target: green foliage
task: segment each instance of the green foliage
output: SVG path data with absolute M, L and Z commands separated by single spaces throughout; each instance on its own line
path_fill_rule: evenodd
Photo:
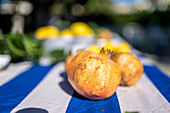
M 112 2 L 109 0 L 89 0 L 85 3 L 84 7 L 85 6 L 87 12 L 85 12 L 89 14 L 104 15 L 110 15 L 111 13 L 111 6 Z
M 4 35 L 0 35 L 0 54 L 9 54 L 9 52 L 6 42 L 4 38 Z
M 91 21 L 87 23 L 90 27 L 91 28 L 93 29 L 95 33 L 99 33 L 100 31 L 100 26 L 99 28 L 98 24 L 94 23 L 96 22 Z
M 67 51 L 67 52 L 63 50 L 55 50 L 50 53 L 51 63 L 54 64 L 52 63 L 57 63 L 57 62 L 65 60 L 67 56 L 71 54 L 71 51 Z
M 25 50 L 27 54 L 27 55 L 26 59 L 31 60 L 35 60 L 33 61 L 38 62 L 40 57 L 44 55 L 45 54 L 44 50 L 42 46 L 42 42 L 32 39 L 29 35 L 25 35 L 24 40 L 23 38 L 24 47 L 25 45 Z
M 17 33 L 11 34 L 11 33 L 7 35 L 6 38 L 7 43 L 10 50 L 15 54 L 22 57 L 26 57 L 27 53 L 26 54 L 25 47 L 23 41 L 23 36 L 21 34 Z
M 58 26 L 61 30 L 66 29 L 68 29 L 70 27 L 71 23 L 70 21 L 65 20 L 61 20 Z
M 104 27 L 99 26 L 97 23 L 96 23 L 92 21 L 91 21 L 87 23 L 90 27 L 91 28 L 93 29 L 96 34 L 97 34 L 103 30 L 103 29 L 107 29 Z
M 37 62 L 41 56 L 42 56 L 44 52 L 42 47 L 41 46 L 41 42 L 38 41 L 33 39 L 30 35 L 22 35 L 16 32 L 17 33 L 10 33 L 5 35 L 1 35 L 0 38 L 0 54 L 7 54 L 11 55 L 12 59 L 13 62 L 14 60 L 14 62 L 18 60 L 18 59 L 31 60 Z
M 11 33 L 4 35 L 0 35 L 0 54 L 8 54 L 12 57 L 12 61 L 15 62 L 18 60 L 27 60 L 34 61 L 35 63 L 39 62 L 39 59 L 46 54 L 47 55 L 49 55 L 51 59 L 51 64 L 56 63 L 60 61 L 63 61 L 67 56 L 71 54 L 71 51 L 57 50 L 55 50 L 49 53 L 45 53 L 44 48 L 43 50 L 42 43 L 44 42 L 36 40 L 32 38 L 32 34 L 28 35 L 24 35 L 17 33 Z

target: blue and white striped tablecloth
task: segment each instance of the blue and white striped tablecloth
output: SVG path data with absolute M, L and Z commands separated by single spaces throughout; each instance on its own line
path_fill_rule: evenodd
M 133 86 L 129 87 L 119 86 L 115 94 L 109 98 L 104 100 L 94 101 L 87 99 L 81 96 L 76 92 L 73 89 L 68 82 L 66 72 L 65 74 L 64 62 L 60 62 L 54 65 L 47 66 L 35 65 L 28 62 L 23 62 L 16 64 L 10 64 L 6 70 L 0 72 L 0 113 L 54 113 L 108 113 L 123 113 L 128 112 L 151 113 L 170 113 L 170 78 L 163 73 L 148 59 L 144 56 L 140 54 L 136 51 L 132 51 L 139 57 L 142 62 L 144 66 L 144 73 L 140 80 Z

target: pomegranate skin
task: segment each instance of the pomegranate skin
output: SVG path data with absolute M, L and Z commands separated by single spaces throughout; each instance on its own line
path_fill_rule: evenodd
M 68 72 L 68 67 L 70 63 L 75 56 L 74 55 L 70 55 L 66 58 L 65 65 L 65 70 L 67 74 Z
M 80 52 L 74 57 L 69 65 L 68 78 L 68 80 L 74 89 L 80 94 L 86 97 L 87 98 L 94 100 L 99 100 L 107 98 L 113 95 L 117 88 L 120 82 L 121 78 L 120 74 L 119 69 L 114 62 L 109 59 L 110 54 L 111 53 L 103 50 L 101 50 L 100 54 L 99 54 L 89 51 Z
M 111 56 L 111 60 L 116 63 L 119 68 L 121 72 L 121 80 L 120 85 L 125 86 L 130 86 L 135 84 L 141 77 L 143 73 L 143 66 L 139 59 L 134 55 L 130 53 L 122 52 L 118 53 L 116 53 Z

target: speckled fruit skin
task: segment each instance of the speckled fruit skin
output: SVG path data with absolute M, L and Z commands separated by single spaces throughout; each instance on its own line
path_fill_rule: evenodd
M 65 65 L 65 70 L 67 74 L 68 72 L 68 67 L 70 63 L 75 56 L 74 55 L 70 55 L 66 58 Z
M 111 56 L 111 60 L 115 62 L 119 68 L 121 72 L 121 80 L 120 85 L 125 86 L 130 86 L 135 84 L 141 77 L 143 73 L 143 66 L 139 59 L 134 55 L 130 53 L 122 52 L 120 53 L 116 53 Z
M 86 97 L 87 98 L 94 100 L 104 99 L 109 97 L 113 95 L 113 94 L 116 90 L 120 82 L 121 78 L 119 70 L 119 68 L 115 65 L 116 64 L 109 59 L 108 59 L 110 55 L 109 52 L 102 53 L 98 54 L 91 51 L 83 51 L 85 52 L 80 52 L 74 57 L 69 65 L 68 76 L 68 80 L 74 89 L 80 94 Z

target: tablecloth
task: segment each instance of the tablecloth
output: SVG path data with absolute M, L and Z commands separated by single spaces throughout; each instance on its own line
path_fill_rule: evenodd
M 166 75 L 157 67 L 153 64 L 151 60 L 146 57 L 138 51 L 132 48 L 131 52 L 137 56 L 141 61 L 144 67 L 144 72 L 140 80 L 134 85 L 129 87 L 119 86 L 116 92 L 112 96 L 108 98 L 103 100 L 93 101 L 86 98 L 80 95 L 72 88 L 67 79 L 67 75 L 65 72 L 64 62 L 60 62 L 54 65 L 45 66 L 38 64 L 33 64 L 30 62 L 22 62 L 15 64 L 10 64 L 7 69 L 0 72 L 0 113 L 62 113 L 116 113 L 127 113 L 131 112 L 136 113 L 170 113 L 170 78 Z
M 29 62 L 23 62 L 15 64 L 10 64 L 6 70 L 0 72 L 0 113 L 10 113 L 8 112 L 17 113 L 71 113 L 121 113 L 129 112 L 150 113 L 170 113 L 170 78 L 163 73 L 147 58 L 140 53 L 139 55 L 137 51 L 133 51 L 141 60 L 144 66 L 144 73 L 140 80 L 133 86 L 127 87 L 119 86 L 116 92 L 113 96 L 104 100 L 94 101 L 85 98 L 78 94 L 70 85 L 67 79 L 64 66 L 64 62 L 60 62 L 54 65 L 46 66 L 36 65 Z

